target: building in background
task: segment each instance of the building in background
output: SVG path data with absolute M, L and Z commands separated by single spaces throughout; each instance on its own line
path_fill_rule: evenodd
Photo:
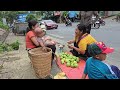
M 120 11 L 99 11 L 100 16 L 106 17 L 115 15 L 120 13 Z

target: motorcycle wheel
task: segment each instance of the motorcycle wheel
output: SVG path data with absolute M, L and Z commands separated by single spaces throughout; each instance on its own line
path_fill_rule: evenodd
M 105 21 L 102 21 L 101 25 L 104 26 L 105 25 Z
M 70 26 L 72 26 L 72 23 L 70 23 Z
M 101 24 L 96 23 L 95 25 L 95 29 L 99 29 L 100 25 Z

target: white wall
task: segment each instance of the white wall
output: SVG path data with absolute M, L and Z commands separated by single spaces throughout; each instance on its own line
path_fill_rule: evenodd
M 108 16 L 113 15 L 120 13 L 120 11 L 108 11 Z
M 114 14 L 116 14 L 120 13 L 120 11 L 114 11 L 113 10 Z
M 113 15 L 113 12 L 115 11 L 108 11 L 108 16 Z

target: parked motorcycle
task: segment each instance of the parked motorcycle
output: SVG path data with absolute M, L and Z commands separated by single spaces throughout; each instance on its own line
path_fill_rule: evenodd
M 72 23 L 70 19 L 66 18 L 65 19 L 65 25 L 68 26 L 72 26 Z
M 105 21 L 100 17 L 99 16 L 98 20 L 100 24 L 100 25 L 104 26 L 105 25 Z
M 91 28 L 93 28 L 98 29 L 100 26 L 100 21 L 95 19 L 97 18 L 94 16 L 92 16 Z

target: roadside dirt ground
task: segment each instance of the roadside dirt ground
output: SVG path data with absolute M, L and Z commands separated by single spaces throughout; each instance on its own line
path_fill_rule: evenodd
M 0 54 L 0 79 L 39 79 L 36 76 L 34 71 L 31 65 L 30 60 L 28 56 L 27 51 L 25 49 L 25 36 L 16 36 L 12 33 L 10 33 L 5 42 L 9 43 L 16 42 L 14 41 L 19 40 L 20 44 L 21 42 L 19 50 L 15 51 L 8 52 L 8 53 L 6 52 L 2 54 Z M 53 62 L 53 66 L 51 72 L 51 73 L 53 76 L 58 72 L 60 72 L 60 70 L 55 63 L 55 61 Z

